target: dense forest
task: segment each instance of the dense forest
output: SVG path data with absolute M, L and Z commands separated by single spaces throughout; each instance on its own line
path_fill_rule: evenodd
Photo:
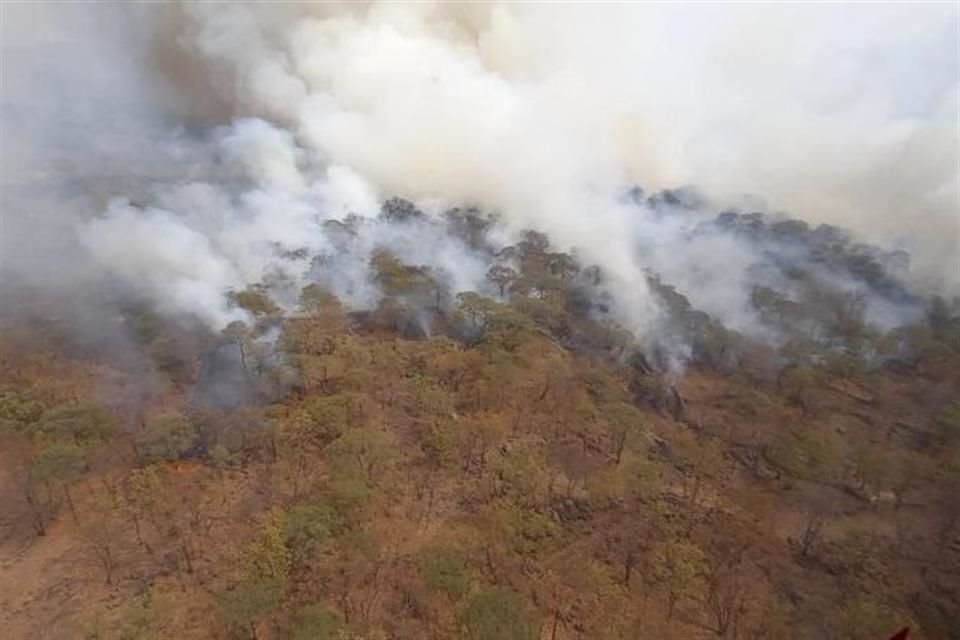
M 896 275 L 908 257 L 857 244 L 840 229 L 730 210 L 702 223 L 693 234 L 724 234 L 759 247 L 749 299 L 757 330 L 738 330 L 696 307 L 666 275 L 649 271 L 647 287 L 664 311 L 654 338 L 636 337 L 607 313 L 619 284 L 575 254 L 556 250 L 545 235 L 528 230 L 514 245 L 498 246 L 487 237 L 493 219 L 474 209 L 453 209 L 438 224 L 490 261 L 485 291 L 456 291 L 431 267 L 405 263 L 386 247 L 372 252 L 368 267 L 381 297 L 374 308 L 358 311 L 338 299 L 322 275 L 339 254 L 298 256 L 312 265 L 314 283 L 295 289 L 282 276 L 227 295 L 241 318 L 219 332 L 128 299 L 95 340 L 76 331 L 71 311 L 27 287 L 5 291 L 0 368 L 2 636 L 11 640 L 334 639 L 595 640 L 677 638 L 884 640 L 906 625 L 917 640 L 960 639 L 960 308 L 957 301 L 911 294 Z M 393 198 L 380 215 L 394 225 L 427 224 L 414 204 Z M 651 207 L 684 208 L 684 192 L 636 193 Z M 361 219 L 326 222 L 328 234 L 348 246 Z M 877 323 L 876 299 L 907 321 Z

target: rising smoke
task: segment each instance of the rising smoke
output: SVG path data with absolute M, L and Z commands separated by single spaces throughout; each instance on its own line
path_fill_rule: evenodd
M 485 289 L 486 259 L 446 232 L 436 215 L 451 206 L 475 206 L 499 216 L 493 239 L 505 245 L 527 228 L 542 230 L 560 250 L 574 250 L 585 263 L 598 263 L 618 286 L 615 310 L 622 323 L 641 334 L 659 326 L 660 305 L 644 284 L 649 269 L 678 287 L 695 305 L 741 331 L 760 331 L 749 300 L 772 246 L 709 225 L 718 210 L 730 206 L 773 213 L 784 210 L 813 224 L 829 222 L 913 255 L 909 279 L 928 290 L 955 294 L 960 283 L 958 132 L 958 9 L 949 5 L 697 5 L 385 3 L 120 5 L 3 5 L 3 169 L 2 276 L 76 292 L 94 286 L 150 300 L 165 311 L 196 316 L 217 329 L 242 316 L 227 304 L 226 291 L 269 280 L 300 286 L 319 279 L 355 308 L 371 307 L 380 295 L 366 266 L 374 249 L 388 246 L 401 260 L 445 273 L 453 290 Z M 417 202 L 429 218 L 400 226 L 377 218 L 381 202 L 394 194 Z M 623 197 L 637 183 L 650 190 L 696 184 L 697 206 Z M 889 325 L 901 318 L 895 301 L 877 300 L 871 306 L 875 323 Z M 355 234 L 345 247 L 325 223 L 353 214 Z

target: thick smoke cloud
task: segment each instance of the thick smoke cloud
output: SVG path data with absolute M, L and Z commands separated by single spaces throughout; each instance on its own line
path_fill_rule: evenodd
M 503 241 L 525 227 L 545 231 L 560 249 L 574 249 L 585 262 L 599 263 L 619 283 L 616 312 L 639 333 L 656 326 L 661 310 L 644 285 L 650 268 L 683 291 L 696 305 L 742 331 L 756 329 L 748 302 L 760 253 L 755 244 L 721 234 L 692 234 L 709 216 L 698 208 L 670 216 L 622 197 L 633 183 L 654 189 L 692 183 L 716 210 L 733 202 L 849 227 L 868 239 L 907 249 L 913 256 L 913 279 L 934 290 L 954 292 L 958 284 L 958 12 L 952 5 L 707 6 L 447 4 L 293 5 L 205 3 L 184 5 L 4 6 L 3 105 L 3 272 L 44 282 L 84 276 L 150 298 L 166 309 L 200 316 L 216 328 L 239 316 L 225 304 L 224 292 L 253 282 L 324 280 L 356 307 L 370 306 L 379 295 L 365 268 L 372 250 L 387 245 L 402 259 L 447 273 L 454 289 L 483 288 L 484 262 L 435 224 L 391 226 L 374 219 L 382 199 L 395 194 L 417 201 L 428 212 L 468 203 L 499 214 Z M 351 214 L 364 220 L 347 250 L 340 249 L 322 224 Z M 321 269 L 299 256 L 308 255 L 338 254 Z M 876 318 L 896 315 L 879 305 Z

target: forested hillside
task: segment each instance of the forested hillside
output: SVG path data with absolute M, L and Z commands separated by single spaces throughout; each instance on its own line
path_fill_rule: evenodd
M 757 324 L 750 333 L 732 328 L 692 304 L 666 274 L 648 272 L 648 287 L 665 311 L 656 340 L 639 340 L 605 313 L 617 286 L 600 268 L 553 248 L 545 235 L 528 231 L 516 245 L 497 246 L 486 237 L 492 223 L 476 210 L 452 210 L 443 218 L 446 229 L 489 260 L 488 290 L 457 292 L 432 268 L 404 262 L 385 247 L 373 252 L 368 266 L 382 298 L 370 311 L 350 311 L 320 277 L 343 254 L 308 256 L 318 277 L 288 305 L 291 283 L 280 278 L 228 294 L 241 318 L 219 332 L 151 307 L 128 302 L 93 338 L 77 329 L 70 309 L 27 287 L 7 291 L 3 310 L 0 403 L 2 635 L 5 640 L 369 639 L 572 640 L 688 638 L 884 640 L 906 625 L 917 640 L 960 638 L 960 312 L 956 302 L 910 294 L 895 276 L 899 256 L 854 243 L 838 229 L 727 211 L 702 225 L 690 240 L 721 233 L 776 250 L 758 251 L 749 303 Z M 381 215 L 395 225 L 416 225 L 423 214 L 408 202 L 391 199 Z M 325 223 L 347 246 L 360 220 Z M 664 192 L 650 202 L 682 206 L 681 193 Z M 893 309 L 908 321 L 883 325 Z

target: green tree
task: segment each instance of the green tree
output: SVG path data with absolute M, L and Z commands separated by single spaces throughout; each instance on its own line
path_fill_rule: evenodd
M 460 620 L 470 640 L 534 640 L 536 631 L 536 626 L 521 597 L 515 592 L 500 588 L 490 588 L 474 594 L 466 603 L 460 614 Z
M 247 311 L 256 317 L 264 317 L 278 315 L 282 310 L 270 298 L 267 289 L 264 285 L 252 285 L 242 291 L 235 291 L 228 293 L 228 299 L 232 306 L 238 307 Z
M 79 522 L 75 504 L 70 489 L 70 485 L 85 472 L 87 464 L 83 449 L 76 444 L 68 442 L 54 442 L 40 452 L 33 464 L 33 477 L 46 487 L 49 495 L 54 485 L 59 485 L 63 493 L 75 522 Z
M 379 485 L 385 480 L 384 476 L 389 472 L 391 466 L 396 459 L 396 450 L 388 435 L 381 431 L 370 428 L 361 428 L 346 432 L 329 446 L 326 453 L 326 458 L 332 472 L 341 479 L 359 479 L 371 488 Z
M 549 239 L 546 234 L 533 230 L 525 230 L 522 235 L 522 239 L 517 245 L 516 249 L 522 259 L 527 260 L 533 258 L 542 256 L 550 247 Z
M 118 565 L 118 548 L 121 538 L 117 535 L 119 527 L 117 506 L 106 496 L 100 494 L 87 504 L 89 517 L 79 527 L 79 534 L 104 571 L 106 584 L 110 585 L 114 584 L 114 575 Z
M 487 279 L 494 283 L 498 288 L 499 296 L 502 300 L 506 291 L 518 276 L 517 272 L 509 266 L 497 264 L 491 267 L 487 273 Z
M 349 408 L 343 397 L 336 396 L 312 396 L 303 405 L 304 410 L 312 422 L 307 426 L 310 430 L 309 439 L 314 446 L 322 447 L 337 439 L 346 429 L 350 417 Z
M 543 452 L 540 448 L 528 443 L 511 447 L 503 458 L 499 460 L 497 471 L 498 478 L 502 484 L 501 490 L 514 499 L 519 504 L 532 507 L 542 504 L 546 497 L 550 479 L 547 469 L 547 462 Z
M 332 355 L 338 347 L 337 338 L 346 332 L 349 322 L 347 313 L 342 304 L 334 295 L 316 284 L 312 284 L 303 288 L 299 301 L 299 308 L 306 316 L 295 318 L 289 318 L 284 329 L 284 340 L 290 350 L 300 354 L 323 355 Z
M 170 461 L 179 459 L 194 446 L 197 436 L 196 430 L 192 423 L 179 413 L 155 417 L 148 421 L 144 430 L 134 436 L 134 442 L 138 457 L 141 463 L 147 465 L 163 460 Z
M 255 356 L 256 349 L 254 344 L 255 336 L 254 332 L 248 325 L 241 321 L 233 321 L 223 329 L 222 334 L 226 339 L 232 342 L 237 346 L 242 369 L 249 378 L 254 372 L 256 367 Z
M 586 482 L 586 489 L 592 500 L 609 503 L 613 503 L 635 497 L 642 497 L 655 487 L 660 477 L 660 467 L 656 462 L 642 457 L 633 457 L 624 460 L 619 466 L 609 466 L 590 476 Z
M 292 556 L 285 539 L 282 518 L 274 514 L 264 525 L 257 536 L 244 550 L 244 558 L 247 572 L 254 580 L 269 580 L 278 581 L 282 586 L 289 577 L 292 564 Z
M 623 633 L 629 630 L 629 606 L 622 588 L 610 579 L 608 567 L 581 554 L 573 553 L 565 556 L 538 577 L 533 585 L 538 606 L 549 611 L 551 620 L 547 624 L 550 640 L 558 640 L 561 626 L 574 630 L 583 637 L 596 638 L 624 638 Z
M 342 637 L 340 634 L 343 626 L 339 617 L 324 605 L 312 604 L 301 608 L 294 617 L 290 631 L 289 640 L 337 640 Z
M 123 492 L 125 503 L 131 517 L 138 542 L 152 555 L 153 549 L 146 539 L 144 523 L 149 522 L 158 530 L 161 526 L 158 516 L 158 505 L 162 488 L 162 481 L 155 465 L 131 470 L 124 483 Z
M 489 453 L 504 442 L 507 436 L 509 427 L 506 423 L 505 418 L 498 414 L 476 413 L 466 418 L 458 431 L 461 456 L 463 461 L 463 469 L 466 474 L 476 465 L 478 475 L 483 476 L 487 468 Z
M 458 602 L 469 589 L 469 578 L 466 571 L 465 561 L 462 553 L 453 548 L 440 546 L 426 549 L 421 559 L 420 566 L 422 574 L 427 584 L 433 589 L 443 592 L 451 602 Z
M 821 481 L 830 481 L 835 480 L 840 468 L 840 450 L 834 437 L 830 434 L 808 426 L 796 432 L 787 431 L 780 433 L 769 449 L 767 457 L 775 465 L 791 476 L 804 479 L 817 479 Z
M 797 405 L 807 412 L 812 408 L 816 384 L 816 374 L 811 368 L 803 366 L 796 366 L 786 370 L 781 374 L 778 384 L 781 392 L 788 401 Z
M 39 422 L 44 412 L 43 405 L 24 394 L 12 390 L 0 392 L 0 428 L 7 428 L 19 431 L 25 431 L 31 426 Z
M 321 504 L 304 504 L 292 508 L 286 513 L 283 523 L 283 533 L 286 546 L 289 550 L 292 567 L 299 569 L 305 569 L 309 567 L 312 559 L 318 551 L 324 548 L 345 531 L 346 526 L 341 517 L 331 507 Z
M 431 421 L 421 427 L 419 435 L 422 449 L 427 459 L 433 468 L 449 468 L 457 462 L 457 453 L 458 435 L 454 422 L 450 421 L 439 422 Z
M 59 406 L 44 413 L 41 419 L 41 431 L 55 437 L 70 439 L 77 445 L 82 445 L 105 440 L 115 431 L 116 423 L 114 416 L 101 406 L 91 403 L 82 403 L 75 405 Z
M 283 582 L 277 579 L 245 580 L 232 590 L 221 593 L 219 599 L 221 619 L 231 632 L 245 634 L 249 640 L 258 640 L 257 624 L 281 606 L 283 595 Z
M 551 273 L 559 278 L 562 283 L 566 281 L 579 270 L 579 265 L 574 257 L 566 253 L 557 252 L 547 254 L 546 259 L 546 264 Z
M 392 222 L 406 222 L 415 220 L 424 217 L 424 213 L 417 208 L 415 204 L 406 199 L 394 196 L 384 201 L 381 207 L 380 216 L 385 220 Z
M 336 312 L 338 315 L 343 312 L 343 308 L 338 298 L 329 291 L 316 283 L 312 283 L 304 287 L 301 291 L 298 305 L 302 311 L 313 314 L 317 314 L 329 311 Z
M 601 410 L 608 432 L 615 461 L 619 465 L 628 442 L 643 433 L 643 416 L 635 406 L 624 402 L 616 402 L 602 406 Z
M 529 343 L 534 336 L 540 333 L 529 318 L 510 308 L 501 308 L 487 318 L 483 334 L 482 342 L 490 350 L 501 350 L 507 353 L 514 354 L 522 346 Z
M 668 606 L 668 620 L 672 619 L 676 605 L 681 599 L 692 596 L 699 591 L 705 566 L 705 556 L 702 550 L 695 544 L 678 540 L 672 540 L 659 543 L 654 547 L 650 564 L 651 578 L 666 591 Z
M 467 323 L 470 329 L 475 332 L 482 333 L 486 328 L 489 321 L 498 310 L 497 303 L 475 292 L 469 291 L 459 293 L 456 298 L 457 302 L 455 310 L 457 316 Z

